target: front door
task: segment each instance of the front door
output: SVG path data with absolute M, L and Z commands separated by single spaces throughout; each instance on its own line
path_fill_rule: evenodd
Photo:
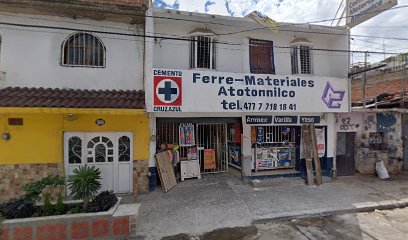
M 338 133 L 337 134 L 336 161 L 337 175 L 340 176 L 344 176 L 353 175 L 355 171 L 355 162 L 354 153 L 355 141 L 356 133 L 354 132 L 340 132 Z
M 66 132 L 64 135 L 64 153 L 65 171 L 67 176 L 72 175 L 74 169 L 85 165 L 97 167 L 101 172 L 101 187 L 100 191 L 108 190 L 117 193 L 126 193 L 132 191 L 132 177 L 133 135 L 132 133 L 114 132 Z
M 198 123 L 197 126 L 197 147 L 201 170 L 202 173 L 214 173 L 227 172 L 228 165 L 227 156 L 227 124 L 223 123 Z

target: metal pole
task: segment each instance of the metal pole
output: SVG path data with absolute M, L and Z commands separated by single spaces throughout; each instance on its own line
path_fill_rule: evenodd
M 363 76 L 363 107 L 365 110 L 366 106 L 366 89 L 367 75 L 367 71 L 364 71 Z M 364 70 L 368 69 L 367 68 L 367 60 L 368 52 L 365 52 L 365 55 Z

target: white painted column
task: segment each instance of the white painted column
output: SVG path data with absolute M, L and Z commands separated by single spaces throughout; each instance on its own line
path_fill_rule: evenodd
M 144 73 L 144 87 L 146 94 L 145 93 L 146 101 L 146 106 L 152 106 L 152 101 L 153 101 L 152 97 L 153 87 L 150 81 L 153 81 L 153 66 L 154 44 L 154 38 L 150 37 L 146 37 L 145 40 Z M 155 160 L 154 156 L 156 152 L 156 117 L 154 113 L 149 113 L 149 119 L 150 141 L 149 148 L 150 152 L 149 163 L 149 167 L 155 167 Z M 146 11 L 145 26 L 145 34 L 148 36 L 154 36 L 154 27 L 153 8 L 151 7 Z

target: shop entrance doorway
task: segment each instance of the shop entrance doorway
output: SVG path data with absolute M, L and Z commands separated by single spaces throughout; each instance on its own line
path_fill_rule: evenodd
M 223 123 L 206 123 L 204 124 L 197 124 L 197 145 L 198 155 L 202 173 L 214 173 L 227 172 L 228 165 L 227 162 L 227 124 Z
M 241 129 L 240 120 L 228 119 L 223 120 L 217 119 L 193 119 L 189 120 L 185 119 L 166 119 L 157 121 L 157 129 L 156 142 L 158 147 L 157 151 L 159 152 L 167 148 L 177 146 L 179 158 L 179 161 L 198 160 L 201 174 L 228 172 L 229 164 L 239 169 L 241 156 L 240 143 Z

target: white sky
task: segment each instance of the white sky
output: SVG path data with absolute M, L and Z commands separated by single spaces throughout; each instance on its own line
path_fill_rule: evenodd
M 186 11 L 225 15 L 243 16 L 254 10 L 259 11 L 273 19 L 279 22 L 306 22 L 333 18 L 341 0 L 153 0 L 156 7 L 174 8 Z M 386 37 L 393 37 L 408 38 L 408 7 L 384 12 L 352 29 L 352 34 Z M 408 51 L 408 41 L 393 40 L 378 38 L 369 38 L 353 37 L 352 46 L 352 50 L 373 51 L 383 51 L 383 44 L 386 52 L 404 52 Z M 368 60 L 372 62 L 381 60 L 385 57 L 382 55 L 370 55 Z M 354 54 L 354 62 L 363 61 L 363 54 Z M 398 6 L 408 5 L 408 0 L 399 0 Z M 321 24 L 331 24 L 329 22 Z

